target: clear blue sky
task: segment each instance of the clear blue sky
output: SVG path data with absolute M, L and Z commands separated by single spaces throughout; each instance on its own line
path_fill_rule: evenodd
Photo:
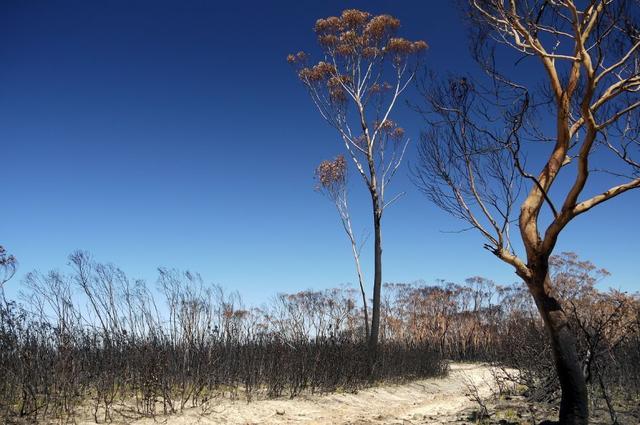
M 131 275 L 154 281 L 156 267 L 161 265 L 199 271 L 206 280 L 240 291 L 249 302 L 260 302 L 276 292 L 329 287 L 356 280 L 349 248 L 331 204 L 313 191 L 313 169 L 319 161 L 342 152 L 337 136 L 322 120 L 284 59 L 288 53 L 314 47 L 313 22 L 351 7 L 393 14 L 402 20 L 402 35 L 428 41 L 427 65 L 438 72 L 472 72 L 460 17 L 451 2 L 360 2 L 68 1 L 33 1 L 7 0 L 0 2 L 0 153 L 3 183 L 0 216 L 0 242 L 20 259 L 20 271 L 7 290 L 11 294 L 26 271 L 63 267 L 71 250 L 88 249 L 100 260 L 115 262 Z M 384 281 L 445 280 L 457 281 L 479 274 L 503 283 L 517 280 L 512 270 L 482 249 L 483 240 L 474 233 L 442 233 L 464 227 L 430 204 L 410 185 L 406 165 L 393 186 L 409 194 L 386 212 L 384 224 Z M 575 221 L 561 238 L 558 250 L 572 250 L 612 271 L 611 285 L 637 291 L 639 190 L 601 207 Z M 369 202 L 354 174 L 355 229 L 370 228 Z M 420 120 L 402 104 L 396 116 L 414 142 L 419 136 Z M 368 244 L 364 255 L 367 279 L 371 276 Z M 521 72 L 535 73 L 541 71 L 532 64 Z

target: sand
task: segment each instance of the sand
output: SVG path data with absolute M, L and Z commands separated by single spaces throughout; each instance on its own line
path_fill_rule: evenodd
M 288 398 L 247 402 L 238 400 L 216 399 L 205 406 L 188 409 L 179 414 L 134 420 L 127 423 L 139 425 L 164 424 L 168 425 L 207 424 L 417 424 L 434 424 L 447 423 L 460 417 L 464 411 L 478 406 L 469 397 L 469 382 L 477 387 L 480 397 L 487 397 L 491 395 L 494 382 L 489 368 L 485 365 L 456 363 L 451 365 L 451 371 L 446 378 L 422 380 L 404 384 L 380 386 L 363 390 L 355 394 L 336 393 L 338 394 L 301 396 L 293 399 Z

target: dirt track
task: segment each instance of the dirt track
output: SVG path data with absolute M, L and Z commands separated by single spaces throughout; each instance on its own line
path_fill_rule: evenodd
M 488 367 L 475 364 L 452 364 L 450 373 L 447 378 L 423 380 L 401 385 L 392 385 L 367 389 L 355 394 L 333 394 L 321 396 L 308 396 L 291 399 L 264 400 L 247 403 L 243 401 L 217 400 L 208 408 L 208 412 L 204 414 L 201 408 L 188 409 L 181 414 L 165 417 L 138 420 L 132 423 L 139 425 L 148 425 L 162 423 L 169 425 L 208 424 L 290 424 L 294 423 L 313 424 L 431 424 L 446 423 L 460 417 L 462 411 L 475 406 L 468 396 L 468 383 L 476 384 L 481 396 L 486 397 L 490 395 L 493 379 Z

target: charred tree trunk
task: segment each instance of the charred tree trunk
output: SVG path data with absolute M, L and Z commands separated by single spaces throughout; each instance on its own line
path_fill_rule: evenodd
M 588 395 L 586 382 L 578 356 L 575 335 L 570 326 L 568 318 L 557 299 L 549 293 L 550 285 L 550 278 L 546 269 L 540 276 L 527 282 L 551 340 L 553 356 L 561 388 L 561 399 L 559 417 L 559 423 L 565 425 L 588 425 Z
M 372 319 L 369 342 L 369 350 L 373 362 L 375 362 L 379 337 L 381 301 L 382 267 L 382 253 L 381 230 L 381 223 L 382 213 L 381 209 L 378 205 L 377 199 L 375 196 L 373 201 L 374 213 L 374 279 L 373 292 Z

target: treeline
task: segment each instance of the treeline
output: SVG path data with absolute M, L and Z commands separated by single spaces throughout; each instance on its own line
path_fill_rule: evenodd
M 500 384 L 523 391 L 534 401 L 550 401 L 559 398 L 559 387 L 549 351 L 550 343 L 527 289 L 520 285 L 501 286 L 478 276 L 459 284 L 386 284 L 381 311 L 381 342 L 375 367 L 370 367 L 359 293 L 350 287 L 279 295 L 263 308 L 245 308 L 238 295 L 204 283 L 199 275 L 160 268 L 156 288 L 140 280 L 131 280 L 116 266 L 93 261 L 87 253 L 77 252 L 70 256 L 70 272 L 29 273 L 24 280 L 25 296 L 21 305 L 3 299 L 0 316 L 0 417 L 4 422 L 42 420 L 46 418 L 70 419 L 90 411 L 96 422 L 111 421 L 115 415 L 153 416 L 203 404 L 218 396 L 243 398 L 295 396 L 302 392 L 321 393 L 338 390 L 354 391 L 379 381 L 393 381 L 436 376 L 446 373 L 446 359 L 493 362 L 510 374 L 511 379 Z M 640 300 L 637 295 L 598 291 L 594 285 L 605 272 L 569 253 L 553 259 L 553 280 L 579 333 L 579 351 L 592 394 L 592 403 L 608 406 L 615 415 L 614 399 L 640 397 Z
M 141 280 L 131 280 L 117 266 L 95 262 L 87 253 L 77 252 L 69 257 L 70 272 L 28 273 L 23 282 L 26 290 L 22 305 L 3 299 L 0 310 L 0 422 L 52 420 L 68 420 L 90 411 L 96 422 L 112 421 L 115 416 L 151 416 L 170 413 L 205 403 L 214 397 L 263 397 L 294 396 L 302 392 L 319 393 L 338 390 L 354 391 L 381 380 L 390 381 L 437 376 L 445 373 L 447 366 L 439 352 L 425 342 L 390 340 L 380 345 L 374 369 L 370 367 L 367 342 L 363 340 L 362 321 L 353 289 L 342 289 L 279 295 L 265 308 L 244 308 L 238 294 L 225 292 L 221 287 L 205 284 L 199 275 L 160 268 L 156 289 Z

